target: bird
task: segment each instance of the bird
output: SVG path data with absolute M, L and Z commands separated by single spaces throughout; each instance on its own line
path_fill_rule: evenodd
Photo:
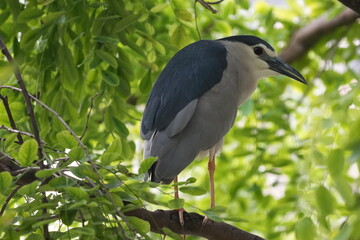
M 205 154 L 209 156 L 208 168 L 210 177 L 211 208 L 215 206 L 214 174 L 215 168 L 215 157 L 221 150 L 224 137 L 233 126 L 238 109 L 254 92 L 260 79 L 277 75 L 284 75 L 307 85 L 305 78 L 295 69 L 280 58 L 270 44 L 257 36 L 249 35 L 236 35 L 214 40 L 200 40 L 186 46 L 175 54 L 163 69 L 155 83 L 148 98 L 141 122 L 140 134 L 144 142 L 144 158 L 153 157 L 158 157 L 146 174 L 145 179 L 164 184 L 170 184 L 198 156 Z

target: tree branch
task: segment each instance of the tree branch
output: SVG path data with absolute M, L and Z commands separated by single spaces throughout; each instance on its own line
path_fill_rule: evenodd
M 14 73 L 18 83 L 22 91 L 25 103 L 27 109 L 34 135 L 35 139 L 37 142 L 39 146 L 38 152 L 39 160 L 39 165 L 41 168 L 45 168 L 45 167 L 42 161 L 43 161 L 44 153 L 43 155 L 44 148 L 43 150 L 43 145 L 40 138 L 39 130 L 32 105 L 30 99 L 29 94 L 26 87 L 21 75 L 20 72 L 19 68 L 12 57 L 5 44 L 1 37 L 0 38 L 0 47 L 2 52 L 14 69 Z
M 328 21 L 324 18 L 319 18 L 303 28 L 297 31 L 293 36 L 291 41 L 288 46 L 284 49 L 280 55 L 282 59 L 289 63 L 293 62 L 305 55 L 311 48 L 314 45 L 325 35 L 330 33 L 336 30 L 340 27 L 348 25 L 354 23 L 360 15 L 349 9 L 346 9 L 338 15 L 333 19 Z
M 203 223 L 204 216 L 200 215 L 196 213 L 190 213 L 184 212 L 184 226 L 182 227 L 179 222 L 179 215 L 177 210 L 162 210 L 150 211 L 142 208 L 140 209 L 132 210 L 124 213 L 127 216 L 134 216 L 149 222 L 151 227 L 151 231 L 156 233 L 165 234 L 161 229 L 165 227 L 176 233 L 181 234 L 203 237 L 212 240 L 224 239 L 231 240 L 264 240 L 264 239 L 251 233 L 245 231 L 223 222 L 216 222 L 209 219 L 205 226 Z
M 12 115 L 10 107 L 8 103 L 8 99 L 7 96 L 2 96 L 0 93 L 0 98 L 3 102 L 3 104 L 7 113 L 9 121 L 11 127 L 16 130 L 17 129 L 16 124 Z M 17 136 L 19 143 L 22 144 L 24 142 L 20 133 L 18 133 Z

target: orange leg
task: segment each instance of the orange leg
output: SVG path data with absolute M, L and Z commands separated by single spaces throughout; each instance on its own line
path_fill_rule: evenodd
M 215 207 L 215 196 L 214 179 L 214 174 L 216 166 L 215 161 L 215 154 L 210 153 L 209 161 L 208 163 L 208 167 L 210 182 L 210 191 L 211 201 L 210 206 L 211 208 Z
M 216 166 L 215 161 L 215 155 L 214 153 L 210 152 L 209 156 L 208 167 L 210 183 L 210 206 L 211 208 L 215 207 L 215 196 L 214 179 L 214 174 Z M 205 226 L 208 220 L 208 217 L 204 216 L 206 217 L 203 220 L 203 221 L 202 225 Z

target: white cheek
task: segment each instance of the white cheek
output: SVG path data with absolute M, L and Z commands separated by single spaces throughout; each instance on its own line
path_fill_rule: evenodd
M 269 65 L 264 61 L 260 59 L 256 59 L 256 60 L 253 66 L 254 71 L 253 71 L 255 79 L 259 79 L 271 76 L 279 75 L 280 74 L 269 69 Z

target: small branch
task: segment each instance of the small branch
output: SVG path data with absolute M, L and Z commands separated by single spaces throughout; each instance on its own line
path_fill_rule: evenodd
M 282 52 L 280 56 L 285 62 L 291 63 L 295 61 L 303 56 L 323 37 L 333 32 L 339 28 L 353 23 L 360 17 L 359 15 L 350 9 L 346 9 L 338 15 L 333 19 L 329 21 L 324 18 L 320 18 L 314 21 L 308 25 L 294 33 L 290 43 Z
M 39 165 L 41 168 L 45 168 L 45 167 L 42 161 L 44 156 L 43 153 L 44 149 L 41 141 L 39 133 L 39 129 L 37 123 L 33 109 L 33 107 L 30 100 L 29 94 L 27 90 L 24 82 L 20 73 L 20 71 L 18 67 L 7 48 L 1 37 L 0 38 L 0 47 L 2 51 L 2 52 L 5 56 L 14 69 L 14 73 L 18 83 L 22 91 L 25 102 L 26 107 L 30 118 L 30 120 L 34 134 L 35 139 L 38 143 L 39 147 L 38 152 L 39 160 Z
M 212 5 L 218 4 L 224 1 L 222 0 L 220 0 L 212 2 L 207 2 L 203 0 L 195 0 L 195 2 L 198 2 L 202 5 L 207 9 L 211 11 L 211 12 L 215 14 L 216 13 L 218 12 L 210 5 Z
M 13 129 L 17 129 L 16 125 L 11 112 L 8 102 L 8 98 L 6 96 L 2 96 L 0 93 L 0 98 L 3 102 L 3 104 L 7 113 L 10 125 Z M 17 137 L 20 144 L 22 144 L 24 142 L 20 133 L 18 133 Z
M 88 124 L 90 117 L 91 112 L 94 106 L 94 101 L 96 97 L 100 95 L 100 93 L 98 93 L 94 95 L 91 99 L 89 113 L 88 111 L 86 122 L 85 127 L 81 136 L 79 139 L 82 140 L 82 138 L 83 138 L 85 134 L 87 129 L 88 129 Z
M 178 211 L 174 210 L 157 210 L 153 212 L 142 208 L 140 209 L 132 210 L 124 213 L 127 216 L 134 216 L 144 220 L 150 223 L 151 231 L 156 233 L 165 234 L 161 229 L 165 227 L 176 233 L 183 235 L 189 235 L 202 237 L 211 240 L 225 239 L 230 240 L 264 240 L 264 239 L 251 233 L 245 231 L 223 222 L 216 222 L 209 219 L 204 227 L 203 222 L 204 216 L 200 215 L 196 213 L 190 213 L 184 212 L 184 226 L 182 227 L 179 222 L 179 216 Z
M 0 212 L 0 217 L 2 216 L 7 206 L 12 198 L 16 193 L 22 186 L 20 185 L 16 187 L 7 197 L 5 202 L 2 206 Z
M 90 160 L 92 160 L 91 159 L 88 152 L 86 147 L 77 136 L 76 134 L 71 128 L 59 114 L 54 110 L 38 99 L 34 96 L 30 94 L 28 94 L 29 98 L 30 98 L 35 101 L 41 106 L 53 114 L 64 126 L 70 133 L 73 136 Z M 0 89 L 4 88 L 9 89 L 20 92 L 23 90 L 15 87 L 9 86 L 3 85 L 5 86 L 0 86 Z
M 16 133 L 21 136 L 22 135 L 28 136 L 29 137 L 34 138 L 36 137 L 32 134 L 27 132 L 21 131 L 14 129 L 12 129 L 3 125 L 1 125 L 0 128 L 12 133 Z M 45 143 L 42 140 L 40 141 L 43 143 Z M 23 141 L 21 137 L 22 143 Z M 19 140 L 19 137 L 18 138 Z

